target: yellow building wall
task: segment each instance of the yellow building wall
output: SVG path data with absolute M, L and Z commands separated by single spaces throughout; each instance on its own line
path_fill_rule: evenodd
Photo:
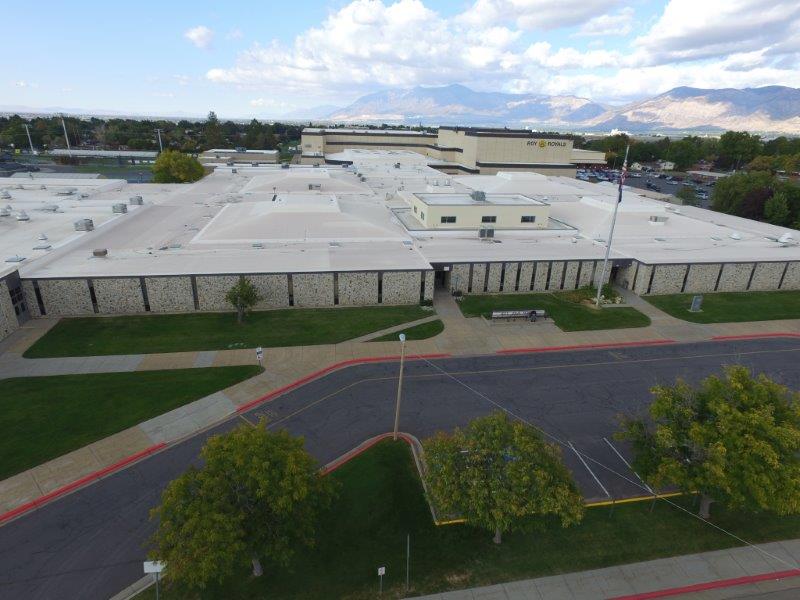
M 492 227 L 500 229 L 542 229 L 548 227 L 550 207 L 546 205 L 498 205 L 489 203 L 477 205 L 445 205 L 427 204 L 415 195 L 410 198 L 412 213 L 427 229 L 477 229 L 483 227 Z M 524 215 L 537 217 L 534 223 L 522 223 L 520 218 Z M 496 223 L 482 223 L 482 216 L 496 216 Z M 456 216 L 456 223 L 442 223 L 441 218 L 447 216 Z

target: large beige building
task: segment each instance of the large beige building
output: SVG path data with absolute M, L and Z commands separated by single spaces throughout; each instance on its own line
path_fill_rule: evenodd
M 347 156 L 341 156 L 343 151 L 353 149 L 413 151 L 431 159 L 428 164 L 439 171 L 451 174 L 494 174 L 498 172 L 533 171 L 548 175 L 574 176 L 578 165 L 605 164 L 604 153 L 573 148 L 573 141 L 566 137 L 523 130 L 464 127 L 440 127 L 436 133 L 422 131 L 330 128 L 305 128 L 302 134 L 302 163 L 307 164 L 347 164 Z

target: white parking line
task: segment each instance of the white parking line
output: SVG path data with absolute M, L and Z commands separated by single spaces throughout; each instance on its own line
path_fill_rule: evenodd
M 608 498 L 611 499 L 612 497 L 611 495 L 595 474 L 590 468 L 581 455 L 574 446 L 571 441 L 566 442 L 574 452 L 584 466 L 589 472 Z
M 646 483 L 632 467 L 630 464 L 616 448 L 607 438 L 603 437 L 603 439 L 617 455 L 621 460 L 636 476 L 641 482 L 648 491 L 649 493 L 654 494 L 654 492 L 650 486 Z

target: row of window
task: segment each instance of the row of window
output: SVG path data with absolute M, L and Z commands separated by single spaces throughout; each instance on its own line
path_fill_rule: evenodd
M 441 224 L 452 224 L 456 223 L 456 216 L 441 216 Z M 525 215 L 521 217 L 521 223 L 535 223 L 536 219 L 536 215 Z M 497 223 L 497 216 L 483 216 L 481 220 L 482 223 Z M 424 219 L 424 212 L 422 217 Z

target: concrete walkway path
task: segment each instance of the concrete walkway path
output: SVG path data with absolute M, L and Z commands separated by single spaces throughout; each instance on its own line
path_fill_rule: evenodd
M 496 585 L 423 596 L 420 600 L 561 600 L 636 599 L 672 597 L 688 600 L 738 598 L 748 593 L 755 594 L 791 589 L 800 597 L 800 539 L 761 544 L 756 548 L 747 546 L 636 563 L 581 572 L 525 580 Z

